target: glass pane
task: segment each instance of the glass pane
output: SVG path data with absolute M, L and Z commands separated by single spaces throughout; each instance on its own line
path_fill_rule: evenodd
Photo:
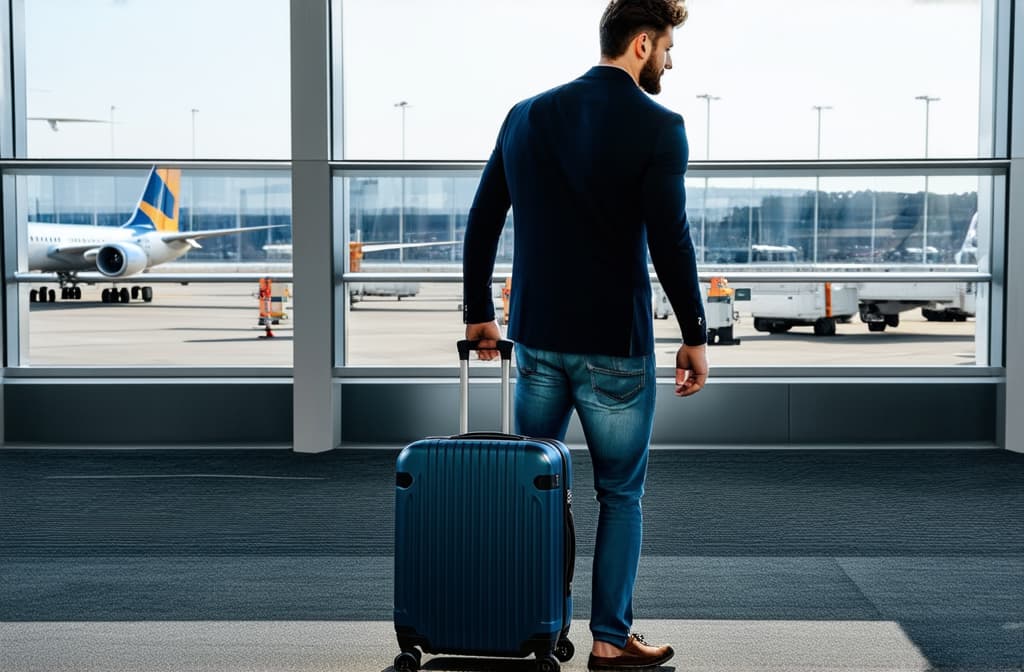
M 383 174 L 376 176 L 335 179 L 335 189 L 346 189 L 348 206 L 344 211 L 349 233 L 351 267 L 353 271 L 408 271 L 426 268 L 450 272 L 461 271 L 462 244 L 466 223 L 479 178 L 477 173 L 432 173 L 428 175 Z M 511 264 L 514 234 L 510 214 L 499 243 L 497 264 Z
M 783 266 L 796 271 L 814 264 L 827 268 L 852 264 L 875 266 L 882 270 L 906 266 L 967 264 L 977 269 L 976 247 L 979 177 L 912 177 L 872 178 L 834 177 L 731 179 L 687 178 L 688 215 L 697 255 L 709 267 L 750 263 L 758 267 Z M 924 195 L 926 187 L 929 194 L 926 207 Z
M 123 157 L 288 159 L 290 154 L 290 101 L 289 2 L 285 0 L 147 0 L 143 2 L 100 0 L 25 0 L 27 151 L 30 158 L 94 158 Z
M 106 171 L 87 174 L 63 172 L 23 175 L 17 179 L 18 238 L 27 246 L 26 267 L 19 270 L 54 274 L 54 282 L 21 286 L 22 319 L 28 318 L 28 343 L 22 343 L 22 365 L 117 366 L 291 366 L 290 282 L 273 282 L 262 301 L 257 282 L 205 284 L 189 280 L 198 273 L 291 273 L 290 173 L 286 171 L 225 172 L 221 171 L 182 171 L 154 167 L 151 171 Z M 147 282 L 147 273 L 176 276 L 175 283 Z M 268 314 L 274 338 L 261 339 L 265 334 Z
M 685 116 L 693 159 L 825 159 L 988 156 L 991 139 L 978 137 L 983 47 L 994 39 L 982 33 L 981 0 L 934 1 L 916 0 L 787 0 L 771 3 L 755 0 L 691 0 L 689 21 L 675 32 L 674 67 L 664 75 L 659 102 Z M 354 159 L 486 159 L 507 110 L 518 101 L 575 78 L 597 62 L 598 50 L 597 25 L 607 0 L 522 0 L 512 3 L 468 3 L 461 0 L 413 1 L 343 0 L 343 15 L 346 157 Z M 389 49 L 378 49 L 381 25 L 390 26 Z M 525 47 L 526 43 L 557 45 L 557 54 Z M 456 33 L 459 39 L 437 38 Z
M 986 253 L 991 213 L 979 213 L 979 193 L 992 189 L 992 177 L 812 177 L 787 178 L 691 178 L 687 180 L 688 214 L 696 249 L 705 259 L 699 270 L 721 276 L 736 294 L 713 292 L 704 284 L 708 323 L 716 335 L 714 365 L 930 365 L 988 365 L 987 303 L 979 285 L 951 280 L 936 282 L 758 282 L 747 279 L 730 281 L 730 274 L 813 271 L 977 272 Z M 353 241 L 349 262 L 360 271 L 461 273 L 461 242 L 477 176 L 411 173 L 401 174 L 337 177 L 334 188 L 348 195 L 337 212 Z M 461 336 L 461 285 L 453 283 L 356 282 L 347 284 L 351 308 L 346 322 L 349 365 L 452 365 L 451 341 Z M 652 308 L 656 318 L 658 365 L 670 366 L 680 331 L 656 283 Z M 511 214 L 501 238 L 495 272 L 501 276 L 511 270 L 513 234 Z M 493 287 L 497 315 L 502 315 L 505 298 L 500 282 Z M 417 348 L 399 342 L 416 333 Z M 552 289 L 569 295 L 580 287 Z M 740 340 L 739 347 L 723 347 L 730 340 Z
M 454 343 L 465 336 L 461 309 L 462 297 L 462 283 L 358 283 L 349 287 L 353 299 L 347 318 L 347 364 L 358 366 L 399 366 L 422 365 L 455 366 L 459 363 Z

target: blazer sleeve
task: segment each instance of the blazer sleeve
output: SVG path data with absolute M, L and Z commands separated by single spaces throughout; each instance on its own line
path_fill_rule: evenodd
M 466 324 L 488 322 L 495 319 L 494 304 L 492 296 L 492 277 L 498 243 L 511 203 L 506 177 L 502 145 L 508 123 L 507 116 L 498 136 L 496 145 L 485 167 L 469 214 L 464 238 L 463 257 L 463 319 Z
M 701 289 L 698 279 L 696 260 L 685 210 L 685 187 L 684 178 L 688 160 L 688 148 L 682 116 L 675 114 L 661 127 L 652 155 L 652 159 L 643 181 L 643 206 L 648 245 L 657 276 L 674 310 L 686 345 L 700 345 L 707 342 L 706 322 Z

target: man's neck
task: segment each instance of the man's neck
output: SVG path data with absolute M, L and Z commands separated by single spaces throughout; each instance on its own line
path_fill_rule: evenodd
M 618 61 L 602 57 L 598 64 L 599 66 L 612 67 L 618 68 L 630 75 L 634 82 L 639 86 L 638 75 L 634 73 L 627 67 Z

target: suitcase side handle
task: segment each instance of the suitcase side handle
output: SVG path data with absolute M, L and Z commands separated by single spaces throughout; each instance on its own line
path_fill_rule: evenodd
M 511 358 L 514 345 L 512 341 L 502 339 L 497 341 L 497 349 L 501 356 L 501 432 L 507 435 L 510 431 L 511 405 L 511 386 L 510 377 Z M 468 434 L 468 396 L 469 384 L 468 380 L 469 354 L 472 350 L 479 350 L 479 340 L 459 340 L 457 344 L 460 360 L 460 381 L 459 430 L 460 434 Z
M 512 441 L 523 441 L 530 438 L 522 435 L 494 432 L 480 431 L 468 432 L 448 437 L 450 439 L 475 440 L 489 440 Z

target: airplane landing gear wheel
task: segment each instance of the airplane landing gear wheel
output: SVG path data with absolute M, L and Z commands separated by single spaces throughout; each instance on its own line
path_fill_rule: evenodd
M 39 294 L 37 290 L 33 289 L 30 292 L 30 303 L 34 303 L 38 302 L 39 298 Z
M 141 294 L 143 301 L 148 303 L 153 301 L 153 288 L 149 286 L 141 287 Z
M 126 304 L 130 302 L 130 297 L 128 288 L 121 288 L 119 294 L 120 302 Z
M 56 301 L 56 294 L 55 290 L 51 289 L 49 290 L 48 291 L 48 301 L 52 303 Z
M 131 289 L 131 299 L 136 301 L 139 297 L 140 289 L 138 286 L 133 286 Z

